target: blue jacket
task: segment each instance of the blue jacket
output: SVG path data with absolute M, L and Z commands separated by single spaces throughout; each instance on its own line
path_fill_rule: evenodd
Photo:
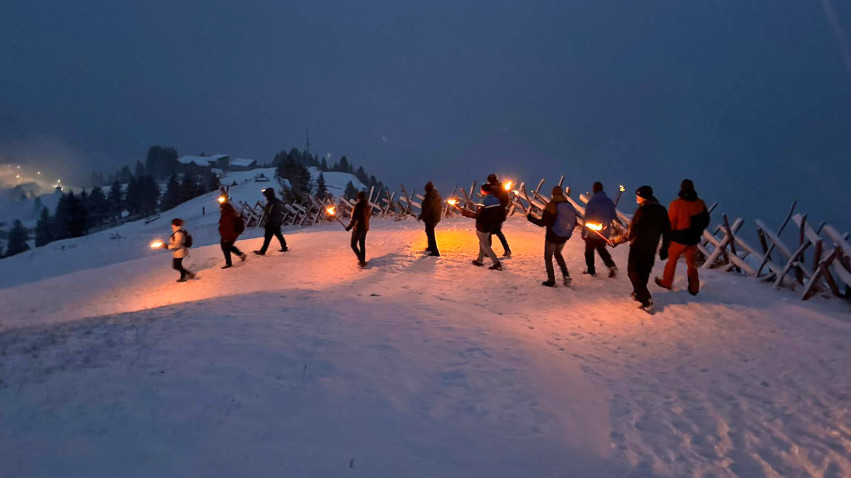
M 616 209 L 613 201 L 602 191 L 594 194 L 586 206 L 585 215 L 585 221 L 603 224 L 603 229 L 600 233 L 609 238 L 610 230 L 610 225 L 612 221 L 616 219 Z
M 476 212 L 462 211 L 463 215 L 476 219 L 476 227 L 479 232 L 494 232 L 505 219 L 505 209 L 500 202 L 499 199 L 492 194 L 488 194 L 484 196 L 482 204 L 478 205 Z

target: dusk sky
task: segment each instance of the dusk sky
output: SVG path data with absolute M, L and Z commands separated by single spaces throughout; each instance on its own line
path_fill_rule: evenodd
M 795 198 L 815 221 L 827 220 L 847 229 L 851 179 L 851 4 L 835 0 L 669 1 L 332 1 L 135 1 L 4 1 L 0 7 L 0 161 L 48 165 L 65 176 L 74 168 L 87 178 L 93 168 L 109 172 L 143 158 L 150 144 L 172 145 L 182 154 L 223 153 L 269 162 L 277 150 L 304 146 L 306 128 L 310 126 L 312 151 L 337 159 L 343 154 L 392 186 L 435 180 L 443 189 L 494 173 L 534 180 L 567 174 L 567 183 L 584 192 L 599 178 L 613 191 L 618 182 L 632 189 L 647 182 L 664 202 L 673 198 L 681 178 L 692 177 L 707 202 L 719 201 L 723 212 L 778 221 Z

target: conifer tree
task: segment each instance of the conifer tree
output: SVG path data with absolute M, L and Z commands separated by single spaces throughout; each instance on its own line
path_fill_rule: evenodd
M 20 220 L 15 220 L 12 229 L 10 230 L 5 257 L 9 257 L 29 250 L 28 239 L 28 231 L 23 225 Z
M 43 207 L 41 211 L 40 217 L 37 223 L 35 233 L 35 243 L 36 247 L 40 247 L 50 243 L 53 239 L 53 229 L 52 220 L 46 207 Z

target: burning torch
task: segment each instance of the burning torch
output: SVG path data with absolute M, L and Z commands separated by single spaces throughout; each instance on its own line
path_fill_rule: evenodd
M 153 249 L 164 248 L 165 246 L 164 242 L 161 240 L 157 239 L 150 243 L 150 248 Z
M 625 190 L 625 188 L 623 185 L 619 185 L 619 191 L 614 202 L 614 203 L 616 207 L 618 203 L 621 196 Z
M 603 229 L 603 225 L 600 223 L 596 223 L 586 222 L 585 227 L 592 231 L 605 241 L 611 246 L 613 245 L 609 239 L 602 235 L 601 230 Z
M 457 199 L 452 198 L 447 200 L 447 203 L 456 209 L 460 209 L 457 205 L 458 202 Z
M 336 206 L 330 206 L 325 209 L 326 214 L 335 218 L 344 228 L 346 227 L 340 219 L 336 214 Z
M 223 194 L 218 197 L 217 200 L 219 204 L 224 204 L 228 200 L 227 196 Z
M 512 190 L 513 182 L 509 180 L 510 181 L 505 182 L 503 185 L 504 190 L 508 192 Z

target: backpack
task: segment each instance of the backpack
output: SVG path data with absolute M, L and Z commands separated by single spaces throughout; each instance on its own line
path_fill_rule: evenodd
M 193 246 L 193 238 L 191 234 L 187 231 L 183 229 L 184 240 L 183 245 L 188 248 Z
M 237 215 L 234 221 L 234 230 L 237 234 L 238 235 L 245 231 L 245 221 L 242 215 Z
M 569 239 L 572 235 L 573 231 L 577 224 L 577 218 L 576 213 L 572 205 L 567 202 L 562 202 L 557 205 L 557 210 L 556 219 L 552 227 L 552 232 L 558 236 Z

